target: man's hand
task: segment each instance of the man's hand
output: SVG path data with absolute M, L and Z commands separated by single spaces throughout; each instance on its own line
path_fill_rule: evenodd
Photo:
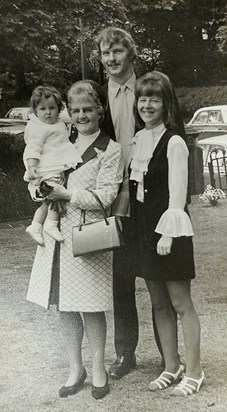
M 171 251 L 171 249 L 173 238 L 168 236 L 162 235 L 157 244 L 157 253 L 160 255 L 168 255 Z

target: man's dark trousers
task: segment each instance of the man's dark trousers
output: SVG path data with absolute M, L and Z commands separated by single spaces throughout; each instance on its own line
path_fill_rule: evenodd
M 123 355 L 125 359 L 130 361 L 134 354 L 138 341 L 138 335 L 139 331 L 138 322 L 138 318 L 136 306 L 135 277 L 130 273 L 129 264 L 130 260 L 129 253 L 127 249 L 127 234 L 129 230 L 129 219 L 125 218 L 122 222 L 123 226 L 123 230 L 126 246 L 125 248 L 116 249 L 113 254 L 113 280 L 114 314 L 115 340 L 115 348 L 117 356 L 122 357 Z

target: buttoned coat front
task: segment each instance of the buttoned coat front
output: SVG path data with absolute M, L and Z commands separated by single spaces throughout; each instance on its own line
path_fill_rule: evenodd
M 121 146 L 108 138 L 102 131 L 99 136 L 91 146 L 82 154 L 83 163 L 78 165 L 77 169 L 69 173 L 67 187 L 72 193 L 72 200 L 67 206 L 67 214 L 61 221 L 61 230 L 65 242 L 60 246 L 59 275 L 58 306 L 60 311 L 69 311 L 92 312 L 108 310 L 112 308 L 112 252 L 100 252 L 74 258 L 72 252 L 72 225 L 78 225 L 82 209 L 86 209 L 86 221 L 100 219 L 102 214 L 95 198 L 87 189 L 96 191 L 104 206 L 108 210 L 116 197 L 123 177 L 123 159 Z M 54 260 L 55 241 L 45 234 L 45 247 L 38 246 L 34 262 L 27 296 L 28 300 L 47 308 L 49 307 L 52 278 L 58 263 Z

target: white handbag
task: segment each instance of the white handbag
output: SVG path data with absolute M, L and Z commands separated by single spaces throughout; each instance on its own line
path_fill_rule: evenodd
M 118 220 L 116 216 L 108 217 L 103 205 L 100 199 L 94 191 L 90 191 L 96 199 L 100 207 L 103 214 L 103 218 L 101 219 L 86 223 L 85 219 L 86 211 L 81 209 L 81 214 L 80 221 L 79 225 L 73 226 L 72 231 L 72 236 L 73 256 L 76 257 L 96 252 L 112 250 L 120 247 L 124 245 L 124 243 L 121 228 Z

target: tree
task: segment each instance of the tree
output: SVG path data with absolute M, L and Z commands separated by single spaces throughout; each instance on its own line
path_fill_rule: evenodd
M 176 85 L 195 85 L 219 82 L 221 78 L 224 78 L 224 64 L 223 57 L 218 51 L 217 40 L 216 36 L 220 27 L 223 23 L 225 0 L 202 0 L 198 2 L 193 0 L 165 1 L 153 1 L 143 0 L 139 1 L 133 0 L 131 3 L 130 15 L 134 25 L 133 28 L 136 33 L 137 42 L 139 46 L 141 62 L 138 62 L 138 70 L 140 73 L 142 67 L 148 70 L 157 69 L 162 70 L 170 75 Z
M 15 76 L 15 85 L 24 83 L 20 91 L 20 95 L 27 92 L 26 87 L 24 73 L 30 73 L 30 77 L 37 82 L 45 80 L 60 83 L 62 78 L 71 79 L 78 72 L 80 65 L 80 54 L 81 36 L 87 45 L 93 34 L 94 30 L 93 26 L 94 20 L 99 27 L 109 22 L 110 24 L 117 18 L 124 16 L 125 8 L 120 0 L 112 0 L 91 2 L 88 0 L 50 0 L 46 1 L 42 0 L 36 0 L 36 2 L 32 2 L 28 0 L 16 0 L 12 3 L 8 0 L 0 0 L 0 41 L 2 46 L 0 71 L 5 73 L 7 71 Z M 79 18 L 84 21 L 83 32 L 79 23 Z
M 113 25 L 125 28 L 129 30 L 138 43 L 139 57 L 137 64 L 138 75 L 142 72 L 156 68 L 164 71 L 170 75 L 176 85 L 192 85 L 218 81 L 222 76 L 227 35 L 225 23 L 226 9 L 226 0 L 98 0 L 94 2 L 87 0 L 37 0 L 33 2 L 29 0 L 0 0 L 0 33 L 1 51 L 0 74 L 0 87 L 7 87 L 11 84 L 19 97 L 30 94 L 32 88 L 39 83 L 49 82 L 64 91 L 69 84 L 81 78 L 81 51 L 86 50 L 87 76 L 98 80 L 98 65 L 92 54 L 95 34 L 102 28 L 108 25 Z

